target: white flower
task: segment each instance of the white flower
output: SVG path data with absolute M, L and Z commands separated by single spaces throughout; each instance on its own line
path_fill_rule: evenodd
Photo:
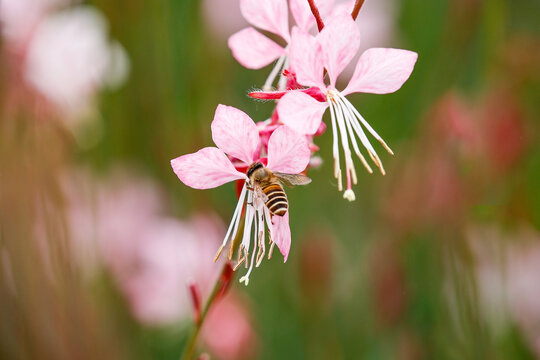
M 107 26 L 106 21 L 100 13 L 91 7 L 81 6 L 56 13 L 45 18 L 37 27 L 29 45 L 27 55 L 25 67 L 25 79 L 50 101 L 58 106 L 68 114 L 75 115 L 85 110 L 94 93 L 105 85 L 117 85 L 123 81 L 127 75 L 129 66 L 127 57 L 122 47 L 117 43 L 110 43 L 107 36 Z

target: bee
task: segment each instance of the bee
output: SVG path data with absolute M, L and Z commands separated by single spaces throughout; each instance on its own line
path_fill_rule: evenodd
M 267 168 L 260 162 L 255 162 L 248 167 L 247 174 L 252 190 L 256 190 L 260 189 L 265 196 L 265 204 L 272 215 L 283 216 L 287 213 L 288 207 L 288 201 L 282 185 L 283 184 L 291 187 L 295 185 L 307 185 L 312 181 L 309 177 L 299 174 L 288 174 L 276 172 L 273 172 Z

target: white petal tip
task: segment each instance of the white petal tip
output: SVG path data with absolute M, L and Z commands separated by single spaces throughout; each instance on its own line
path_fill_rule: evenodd
M 350 189 L 348 189 L 344 192 L 343 197 L 343 198 L 351 202 L 356 200 L 354 192 Z

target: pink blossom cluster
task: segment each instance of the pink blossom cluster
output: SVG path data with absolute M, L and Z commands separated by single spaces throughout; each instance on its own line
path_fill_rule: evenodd
M 257 188 L 248 175 L 248 170 L 258 162 L 271 172 L 292 175 L 305 173 L 310 165 L 320 162 L 314 153 L 320 149 L 312 141 L 326 131 L 323 115 L 329 108 L 333 142 L 334 174 L 339 192 L 343 190 L 343 176 L 347 185 L 342 197 L 350 201 L 356 200 L 352 185 L 358 181 L 352 154 L 353 150 L 370 174 L 371 167 L 360 149 L 359 141 L 381 173 L 385 173 L 381 159 L 367 137 L 369 132 L 389 153 L 393 154 L 389 147 L 346 97 L 354 93 L 367 93 L 384 94 L 397 91 L 409 77 L 417 59 L 416 52 L 389 48 L 374 48 L 366 50 L 359 58 L 353 75 L 344 89 L 338 90 L 336 86 L 338 77 L 357 54 L 360 44 L 360 33 L 351 14 L 353 2 L 337 3 L 321 0 L 310 3 L 306 0 L 240 0 L 240 9 L 246 21 L 252 25 L 233 34 L 229 39 L 228 44 L 236 60 L 247 69 L 259 69 L 275 63 L 261 90 L 250 93 L 253 98 L 277 101 L 277 105 L 269 119 L 256 123 L 245 113 L 233 107 L 218 105 L 211 127 L 213 140 L 217 147 L 204 148 L 195 153 L 182 156 L 170 161 L 175 173 L 184 184 L 197 189 L 208 189 L 233 181 L 239 181 L 241 186 L 238 203 L 228 230 L 218 252 L 218 256 L 227 244 L 241 235 L 241 242 L 237 265 L 245 264 L 248 273 L 239 280 L 247 284 L 253 267 L 259 266 L 266 252 L 265 234 L 268 227 L 270 252 L 275 243 L 286 260 L 290 252 L 291 236 L 289 225 L 289 208 L 284 215 L 276 215 L 266 206 L 267 196 Z M 289 23 L 289 11 L 295 21 L 292 27 Z M 315 34 L 315 23 L 321 32 Z M 261 32 L 272 33 L 272 39 Z M 341 155 L 345 161 L 342 169 Z

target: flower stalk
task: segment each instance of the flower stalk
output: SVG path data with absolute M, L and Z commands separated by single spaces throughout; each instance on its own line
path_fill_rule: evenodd
M 199 334 L 202 326 L 211 307 L 214 303 L 225 295 L 234 277 L 235 272 L 234 271 L 230 260 L 224 264 L 208 298 L 202 310 L 197 310 L 197 306 L 195 303 L 195 308 L 196 310 L 194 326 L 188 338 L 186 345 L 180 358 L 182 360 L 189 360 L 193 359 Z M 233 256 L 238 250 L 242 240 L 241 233 L 244 226 L 243 221 L 240 225 L 240 230 L 232 241 L 231 250 Z
M 365 0 L 356 0 L 354 7 L 351 13 L 352 18 L 353 18 L 355 21 L 363 4 Z
M 185 347 L 180 359 L 183 360 L 189 360 L 193 359 L 194 354 L 199 333 L 209 311 L 212 305 L 220 298 L 224 295 L 234 275 L 234 271 L 232 271 L 232 267 L 230 262 L 226 262 L 221 271 L 220 275 L 217 279 L 209 296 L 200 314 L 196 316 L 196 320 L 193 328 L 189 336 Z
M 309 5 L 310 9 L 314 16 L 316 21 L 318 30 L 319 32 L 324 28 L 324 24 L 319 11 L 315 3 L 314 4 L 314 0 L 307 0 Z

